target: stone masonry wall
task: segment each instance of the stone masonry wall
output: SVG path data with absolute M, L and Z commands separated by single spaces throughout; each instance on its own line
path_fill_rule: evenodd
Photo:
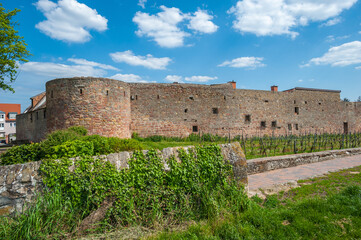
M 38 171 L 41 164 L 40 160 L 39 162 L 32 162 L 23 164 L 19 164 L 7 166 L 0 166 L 0 215 L 8 215 L 16 211 L 21 212 L 23 209 L 24 202 L 30 202 L 38 191 L 39 192 L 44 187 L 42 181 L 39 171 Z M 220 145 L 222 154 L 225 160 L 230 162 L 233 167 L 234 176 L 239 181 L 247 185 L 247 165 L 245 157 L 239 143 L 224 144 Z M 128 160 L 132 157 L 132 152 L 122 152 L 118 153 L 115 153 L 104 156 L 98 156 L 111 163 L 119 170 L 128 167 Z M 177 158 L 179 146 L 175 148 L 166 148 L 159 152 L 159 156 L 161 156 L 163 160 L 167 159 L 173 155 Z M 169 169 L 164 160 L 165 169 Z M 182 147 L 187 151 L 190 147 Z M 145 154 L 148 151 L 144 151 Z
M 38 142 L 43 139 L 46 135 L 47 131 L 46 120 L 46 109 L 41 109 L 25 114 L 20 114 L 16 116 L 16 121 L 17 125 L 16 130 L 17 142 L 19 139 L 19 141 L 23 140 L 28 141 Z

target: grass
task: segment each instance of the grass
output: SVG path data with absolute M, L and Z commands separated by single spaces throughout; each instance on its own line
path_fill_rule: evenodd
M 230 212 L 219 218 L 196 223 L 183 230 L 170 231 L 166 231 L 148 236 L 147 239 L 361 239 L 361 166 L 355 168 L 329 174 L 325 177 L 321 177 L 308 180 L 299 181 L 303 186 L 289 191 L 269 196 L 264 200 L 254 196 L 251 201 L 251 207 L 245 212 L 240 214 L 238 213 Z

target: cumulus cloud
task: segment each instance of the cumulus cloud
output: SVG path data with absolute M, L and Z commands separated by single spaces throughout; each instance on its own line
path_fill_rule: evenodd
M 213 33 L 217 31 L 218 27 L 218 26 L 214 24 L 211 20 L 213 19 L 213 16 L 208 14 L 207 11 L 201 10 L 200 9 L 188 17 L 190 20 L 189 25 L 188 23 L 188 28 L 203 33 Z
M 183 83 L 183 79 L 182 76 L 174 75 L 167 75 L 165 78 L 166 81 L 171 82 L 176 82 Z
M 218 77 L 201 76 L 192 76 L 190 77 L 185 77 L 184 80 L 188 82 L 207 82 L 209 81 L 218 79 Z
M 86 5 L 78 2 L 75 0 L 60 0 L 56 3 L 48 0 L 40 0 L 35 3 L 36 8 L 44 14 L 47 20 L 37 23 L 35 27 L 45 34 L 54 39 L 55 39 L 67 42 L 82 43 L 90 40 L 91 36 L 88 30 L 105 31 L 107 28 L 107 19 L 97 13 L 95 9 L 90 8 Z
M 142 7 L 144 10 L 145 7 L 145 2 L 146 4 L 147 0 L 139 0 L 138 5 Z
M 329 26 L 332 26 L 337 24 L 341 22 L 343 20 L 339 17 L 338 17 L 331 19 L 321 25 L 322 26 L 327 26 L 325 27 Z
M 359 41 L 354 41 L 352 42 L 346 43 L 339 46 L 333 47 L 330 48 L 327 53 L 326 53 L 321 57 L 316 58 L 312 58 L 307 64 L 301 66 L 301 67 L 305 67 L 313 65 L 324 65 L 339 66 L 341 67 L 356 64 L 360 64 L 361 62 L 361 42 Z
M 138 25 L 138 29 L 135 33 L 139 36 L 145 36 L 154 40 L 159 46 L 169 48 L 184 46 L 184 42 L 185 38 L 191 36 L 191 34 L 181 29 L 179 25 L 187 20 L 191 21 L 187 27 L 202 33 L 212 33 L 216 31 L 218 27 L 211 22 L 213 16 L 209 15 L 206 11 L 199 10 L 193 14 L 185 14 L 180 11 L 180 9 L 174 7 L 168 8 L 164 6 L 160 6 L 161 12 L 154 15 L 151 15 L 147 13 L 137 12 L 133 18 L 133 22 Z
M 182 76 L 174 75 L 167 75 L 165 78 L 166 81 L 171 82 L 175 82 L 184 83 L 185 81 L 188 82 L 194 82 L 198 83 L 207 82 L 209 81 L 218 79 L 218 77 L 202 76 L 195 76 L 187 77 L 183 78 Z
M 317 1 L 311 0 L 245 0 L 241 1 L 238 1 L 236 5 L 231 8 L 227 13 L 235 15 L 236 19 L 233 23 L 233 27 L 237 30 L 243 33 L 252 33 L 258 36 L 263 36 L 280 35 L 285 34 L 294 38 L 299 34 L 291 29 L 297 26 L 306 26 L 309 22 L 324 21 L 333 18 L 334 20 L 330 20 L 329 24 L 333 24 L 337 23 L 337 16 L 344 10 L 348 9 L 355 4 L 358 0 L 321 0 Z
M 20 70 L 22 71 L 31 73 L 37 75 L 49 77 L 65 77 L 86 76 L 90 76 L 101 77 L 105 76 L 107 72 L 104 70 L 115 70 L 117 71 L 120 70 L 112 66 L 91 61 L 84 59 L 69 58 L 68 61 L 76 64 L 65 64 L 50 62 L 27 62 L 23 64 L 19 64 Z
M 141 76 L 133 74 L 116 74 L 112 76 L 109 78 L 127 82 L 143 83 L 147 83 L 149 81 L 143 80 Z
M 108 70 L 112 70 L 119 71 L 119 69 L 114 67 L 110 65 L 103 64 L 91 61 L 89 61 L 85 59 L 69 58 L 70 59 L 66 59 L 70 62 L 72 62 L 79 65 L 85 65 L 94 67 L 98 67 L 102 69 Z
M 230 61 L 226 61 L 219 65 L 217 66 L 221 67 L 225 67 L 226 66 L 236 68 L 246 68 L 253 69 L 266 66 L 263 62 L 262 64 L 263 58 L 264 57 L 239 57 L 241 58 L 237 58 Z
M 128 50 L 129 51 L 111 53 L 110 55 L 114 62 L 122 62 L 135 66 L 142 66 L 151 69 L 166 69 L 166 68 L 171 61 L 171 59 L 167 57 L 160 58 L 156 58 L 149 54 L 145 56 L 136 56 L 132 51 Z

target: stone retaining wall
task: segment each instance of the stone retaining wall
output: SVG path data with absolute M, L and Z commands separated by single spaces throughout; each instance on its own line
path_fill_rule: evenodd
M 23 164 L 19 164 L 6 166 L 0 166 L 0 215 L 8 215 L 16 211 L 21 212 L 25 202 L 29 202 L 35 195 L 38 192 L 43 188 L 42 179 L 38 171 L 42 161 L 37 162 L 31 162 Z M 230 144 L 224 144 L 220 145 L 224 159 L 230 162 L 233 166 L 235 178 L 244 183 L 247 184 L 247 165 L 244 153 L 243 152 L 239 143 L 235 142 Z M 132 156 L 132 152 L 121 152 L 98 157 L 101 158 L 112 163 L 118 169 L 128 168 L 128 161 Z M 172 156 L 177 157 L 179 147 L 172 148 L 166 148 L 159 152 L 159 155 L 165 160 Z M 193 146 L 181 147 L 187 151 Z M 164 161 L 165 169 L 169 169 L 167 165 Z M 144 151 L 145 154 L 148 151 Z
M 333 159 L 343 157 L 354 155 L 361 154 L 361 148 L 355 148 L 351 149 L 333 150 L 320 152 L 310 153 L 306 153 L 291 155 L 279 156 L 248 160 L 247 163 L 247 171 L 249 175 L 283 168 L 287 168 L 305 164 L 319 162 Z

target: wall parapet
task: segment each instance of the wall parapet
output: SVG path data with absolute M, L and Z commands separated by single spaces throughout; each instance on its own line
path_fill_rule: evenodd
M 4 166 L 0 166 L 0 215 L 8 215 L 17 212 L 22 212 L 23 208 L 25 202 L 29 202 L 33 199 L 37 192 L 41 191 L 44 187 L 42 179 L 39 170 L 42 161 L 28 163 Z M 234 177 L 239 181 L 247 185 L 248 181 L 246 159 L 239 143 L 235 142 L 236 143 L 224 144 L 219 145 L 225 161 L 229 161 L 233 167 Z M 107 155 L 97 156 L 95 157 L 108 161 L 115 166 L 118 170 L 128 168 L 128 162 L 134 152 L 120 152 Z M 165 161 L 174 155 L 178 159 L 178 150 L 183 149 L 188 152 L 194 146 L 190 146 L 186 147 L 177 147 L 167 148 L 157 152 L 163 161 L 166 172 L 169 169 Z M 149 150 L 144 150 L 143 153 L 146 154 Z
M 306 153 L 290 155 L 278 156 L 262 158 L 249 160 L 247 162 L 247 171 L 248 175 L 250 175 L 283 168 L 295 167 L 296 166 L 313 163 L 325 161 L 333 159 L 338 158 L 360 154 L 361 154 L 361 148 L 353 148 L 351 149 L 331 150 L 327 151 L 310 153 Z

